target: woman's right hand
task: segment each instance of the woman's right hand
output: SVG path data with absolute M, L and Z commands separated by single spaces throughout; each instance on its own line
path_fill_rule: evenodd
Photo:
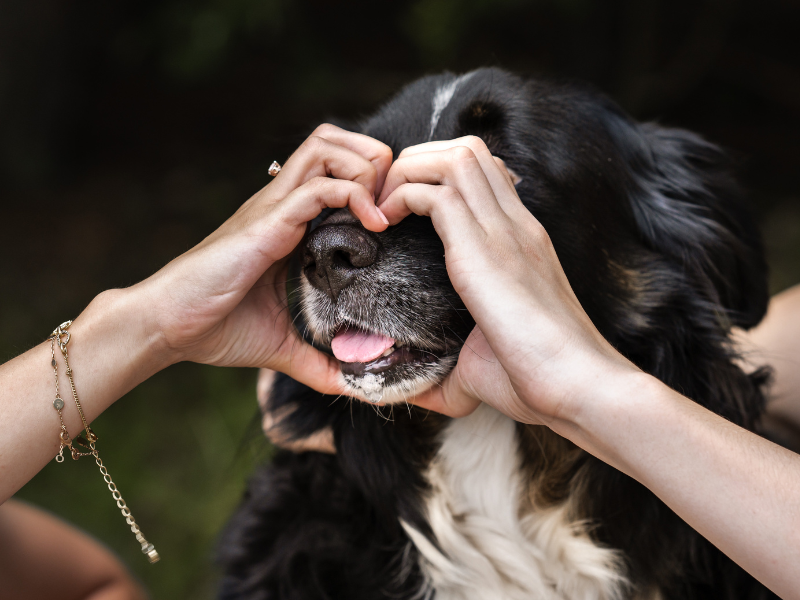
M 520 200 L 508 171 L 479 138 L 469 137 L 454 140 L 428 143 L 406 149 L 391 167 L 378 203 L 392 225 L 411 213 L 429 216 L 444 244 L 448 276 L 478 325 L 463 346 L 457 365 L 445 382 L 414 399 L 414 403 L 453 416 L 468 414 L 483 400 L 519 422 L 553 424 L 560 419 L 573 420 L 585 393 L 590 393 L 595 382 L 614 370 L 633 372 L 639 371 L 602 337 L 582 308 L 567 279 L 546 231 Z

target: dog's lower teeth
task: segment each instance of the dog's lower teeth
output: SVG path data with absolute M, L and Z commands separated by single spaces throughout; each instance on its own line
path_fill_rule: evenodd
M 380 356 L 384 357 L 388 356 L 394 352 L 395 351 L 395 347 L 393 346 L 384 351 L 383 354 Z

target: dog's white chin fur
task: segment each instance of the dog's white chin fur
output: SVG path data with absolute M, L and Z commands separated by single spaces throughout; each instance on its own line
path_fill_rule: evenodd
M 455 365 L 457 357 L 451 356 L 442 359 L 434 365 L 428 364 L 418 376 L 388 385 L 385 384 L 385 377 L 381 374 L 367 374 L 363 376 L 358 376 L 343 374 L 343 383 L 348 395 L 375 404 L 389 405 L 410 402 L 413 397 L 426 391 L 443 380 Z

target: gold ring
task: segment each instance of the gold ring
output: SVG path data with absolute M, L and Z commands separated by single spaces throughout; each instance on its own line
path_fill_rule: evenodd
M 273 161 L 268 170 L 268 174 L 273 177 L 277 175 L 281 170 L 282 168 L 280 164 L 276 161 Z

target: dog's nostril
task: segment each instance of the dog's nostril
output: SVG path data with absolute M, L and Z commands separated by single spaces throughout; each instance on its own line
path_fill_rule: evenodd
M 365 230 L 350 224 L 322 226 L 311 233 L 306 243 L 304 271 L 310 283 L 317 288 L 336 298 L 343 289 L 352 283 L 361 270 L 374 264 L 378 250 L 378 241 Z
M 350 254 L 344 252 L 338 251 L 333 253 L 332 263 L 334 267 L 347 268 L 351 268 L 357 266 L 353 264 L 350 258 Z

